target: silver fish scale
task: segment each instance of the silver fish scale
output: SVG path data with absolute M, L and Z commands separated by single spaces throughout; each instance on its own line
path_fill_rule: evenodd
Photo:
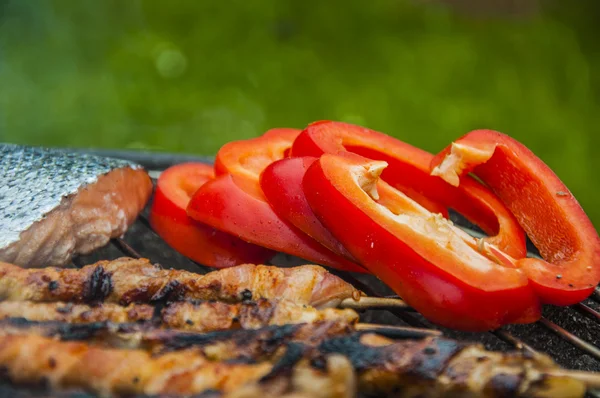
M 5 247 L 19 239 L 20 234 L 59 205 L 63 198 L 76 192 L 83 186 L 96 182 L 98 177 L 112 170 L 125 167 L 137 168 L 142 167 L 129 161 L 76 153 L 67 153 L 60 150 L 0 143 L 0 248 Z

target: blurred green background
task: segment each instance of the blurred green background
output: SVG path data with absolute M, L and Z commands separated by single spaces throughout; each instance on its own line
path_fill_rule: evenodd
M 492 128 L 521 140 L 550 165 L 576 195 L 596 225 L 600 225 L 600 210 L 598 206 L 600 161 L 596 152 L 600 142 L 600 40 L 600 1 L 489 1 L 313 0 L 211 1 L 71 0 L 0 0 L 0 140 L 20 143 L 82 147 L 140 148 L 212 155 L 226 141 L 256 136 L 272 127 L 301 127 L 317 119 L 334 119 L 358 123 L 390 134 L 435 153 L 455 138 L 475 128 Z

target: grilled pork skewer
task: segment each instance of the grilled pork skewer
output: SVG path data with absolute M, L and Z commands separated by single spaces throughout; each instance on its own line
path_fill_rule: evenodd
M 170 329 L 158 329 L 148 324 L 115 324 L 107 322 L 99 322 L 88 324 L 74 324 L 59 322 L 43 322 L 27 321 L 20 318 L 11 318 L 0 321 L 0 335 L 18 335 L 22 334 L 52 337 L 67 341 L 78 340 L 105 347 L 128 349 L 142 349 L 158 353 L 169 351 L 193 349 L 203 353 L 206 358 L 216 361 L 231 360 L 254 362 L 258 360 L 270 359 L 275 356 L 290 343 L 297 343 L 306 346 L 315 346 L 334 336 L 348 335 L 354 331 L 350 324 L 342 322 L 320 322 L 309 324 L 294 324 L 278 326 L 269 326 L 257 329 L 239 330 L 232 330 L 204 333 L 187 332 Z
M 352 376 L 328 377 L 328 373 L 350 372 L 352 367 L 340 365 L 342 369 L 332 370 L 327 359 L 325 369 L 310 368 L 300 372 L 307 364 L 285 367 L 267 362 L 252 364 L 241 363 L 209 362 L 198 351 L 188 350 L 154 356 L 144 350 L 124 350 L 96 347 L 80 342 L 63 342 L 50 338 L 32 335 L 8 335 L 0 337 L 0 365 L 4 366 L 8 379 L 17 384 L 27 384 L 44 382 L 53 389 L 78 387 L 105 397 L 130 394 L 157 394 L 188 395 L 210 390 L 217 390 L 230 393 L 244 386 L 262 382 L 268 384 L 288 375 L 297 392 L 316 397 L 345 396 L 339 394 L 341 379 L 345 381 Z
M 320 355 L 340 354 L 348 357 L 357 373 L 360 391 L 368 394 L 404 397 L 534 397 L 584 397 L 587 383 L 592 382 L 591 377 L 595 377 L 592 387 L 600 386 L 600 376 L 589 373 L 561 371 L 551 358 L 542 354 L 531 355 L 520 352 L 505 353 L 488 351 L 480 344 L 471 344 L 440 337 L 429 337 L 422 340 L 407 340 L 396 342 L 374 334 L 356 334 L 328 339 L 316 348 Z
M 321 370 L 312 367 L 308 361 L 304 359 L 292 368 L 288 367 L 281 361 L 273 367 L 268 375 L 257 382 L 244 385 L 229 393 L 218 391 L 204 392 L 199 398 L 309 398 L 317 397 L 330 398 L 355 398 L 357 394 L 357 386 L 355 373 L 349 360 L 341 355 L 334 354 L 326 357 L 326 367 Z M 305 386 L 307 382 L 311 386 Z
M 172 302 L 157 312 L 154 306 L 146 304 L 131 304 L 125 307 L 110 303 L 104 303 L 93 306 L 85 304 L 75 304 L 59 302 L 53 303 L 18 302 L 8 301 L 0 302 L 0 319 L 21 317 L 33 321 L 56 321 L 76 323 L 86 323 L 104 321 L 118 323 L 152 321 L 156 326 L 200 332 L 234 329 L 253 329 L 271 325 L 279 325 L 301 323 L 312 323 L 328 320 L 336 320 L 354 323 L 358 321 L 358 315 L 354 310 L 328 308 L 321 310 L 308 306 L 299 305 L 287 300 L 260 300 L 231 304 L 219 302 Z
M 181 270 L 163 270 L 144 259 L 121 258 L 113 261 L 103 261 L 77 269 L 23 269 L 7 263 L 0 263 L 0 299 L 18 301 L 52 302 L 59 301 L 83 303 L 107 302 L 125 305 L 132 303 L 150 303 L 160 301 L 177 301 L 188 299 L 234 302 L 261 298 L 270 299 L 288 299 L 298 304 L 309 305 L 319 308 L 337 306 L 344 299 L 360 297 L 360 292 L 349 284 L 318 266 L 307 265 L 290 268 L 247 264 L 219 270 L 203 275 Z
M 219 391 L 207 391 L 193 397 L 196 398 L 254 398 L 258 397 L 265 398 L 313 398 L 313 396 L 304 392 L 297 392 L 293 386 L 287 389 L 283 386 L 279 388 L 272 388 L 259 383 L 244 386 L 230 393 L 223 393 Z M 83 393 L 79 390 L 50 391 L 40 391 L 40 389 L 28 389 L 27 386 L 13 386 L 5 384 L 0 386 L 0 397 L 21 398 L 93 398 L 90 395 Z M 333 395 L 326 398 L 353 398 L 357 395 L 354 391 L 356 385 L 350 384 L 349 389 L 343 394 Z M 345 384 L 343 384 L 344 379 L 336 374 L 343 372 L 332 372 L 331 378 L 336 376 L 340 381 L 340 390 L 344 388 Z M 158 398 L 160 397 L 140 396 L 134 398 Z M 346 373 L 346 378 L 352 380 L 351 373 Z M 337 356 L 339 358 L 348 362 L 345 358 Z
M 398 397 L 503 397 L 508 396 L 543 397 L 582 397 L 585 392 L 585 385 L 579 378 L 598 387 L 598 375 L 581 372 L 560 371 L 546 355 L 505 354 L 486 351 L 482 346 L 463 343 L 443 338 L 431 338 L 395 342 L 372 334 L 355 334 L 327 339 L 314 346 L 288 341 L 284 354 L 272 357 L 276 362 L 265 361 L 257 363 L 239 361 L 211 362 L 197 349 L 188 349 L 151 356 L 146 350 L 117 350 L 74 342 L 63 342 L 35 335 L 0 335 L 0 366 L 4 367 L 10 380 L 19 383 L 35 383 L 45 378 L 52 388 L 79 387 L 106 395 L 120 393 L 156 393 L 191 394 L 211 388 L 229 392 L 258 381 L 275 381 L 282 375 L 293 373 L 294 385 L 309 389 L 314 377 L 299 378 L 298 369 L 305 369 L 309 363 L 308 373 L 324 369 L 331 354 L 346 356 L 356 371 L 360 392 Z M 324 377 L 318 390 L 324 391 L 331 381 Z
M 100 322 L 77 324 L 52 321 L 43 322 L 29 321 L 22 318 L 8 318 L 0 321 L 0 335 L 30 334 L 57 338 L 63 340 L 82 340 L 92 344 L 110 347 L 129 349 L 143 349 L 155 352 L 161 352 L 194 348 L 204 353 L 206 357 L 212 360 L 234 360 L 252 361 L 268 359 L 274 357 L 291 342 L 300 343 L 307 347 L 313 347 L 331 337 L 347 335 L 356 331 L 357 324 L 351 324 L 344 321 L 323 321 L 311 323 L 266 326 L 256 329 L 235 329 L 201 333 L 170 329 L 161 329 L 150 323 L 122 323 Z M 382 325 L 375 325 L 373 331 L 403 338 L 420 338 L 431 335 L 428 330 L 396 327 L 390 330 Z
M 74 254 L 85 254 L 108 243 L 111 238 L 121 236 L 135 220 L 152 193 L 152 183 L 148 175 L 139 165 L 126 161 L 83 154 L 66 153 L 58 150 L 0 143 L 0 261 L 7 261 L 26 267 L 60 266 L 68 263 Z

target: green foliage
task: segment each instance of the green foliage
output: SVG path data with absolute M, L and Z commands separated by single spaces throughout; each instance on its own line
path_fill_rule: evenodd
M 336 119 L 358 123 L 387 133 L 434 152 L 473 128 L 491 128 L 510 134 L 527 145 L 556 171 L 578 198 L 597 226 L 600 221 L 600 210 L 595 205 L 600 188 L 595 172 L 600 169 L 596 148 L 600 145 L 598 115 L 600 80 L 592 73 L 600 68 L 600 51 L 589 31 L 595 27 L 593 10 L 566 2 L 553 14 L 524 19 L 477 19 L 453 14 L 449 9 L 396 0 L 340 1 L 239 1 L 39 0 L 0 1 L 0 138 L 4 141 L 48 145 L 145 148 L 212 155 L 226 141 L 256 136 L 270 127 L 301 127 L 317 119 Z

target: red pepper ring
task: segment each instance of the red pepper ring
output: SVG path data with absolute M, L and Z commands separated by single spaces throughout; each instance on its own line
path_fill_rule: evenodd
M 591 294 L 600 279 L 600 239 L 593 225 L 575 198 L 554 172 L 527 148 L 509 136 L 490 130 L 475 130 L 457 140 L 435 157 L 431 164 L 431 174 L 439 176 L 453 185 L 462 184 L 466 173 L 473 172 L 487 184 L 510 209 L 546 261 L 532 258 L 518 260 L 515 264 L 526 273 L 544 303 L 559 305 L 569 305 L 579 302 Z
M 194 219 L 240 238 L 245 241 L 274 250 L 297 256 L 316 263 L 347 271 L 360 272 L 367 272 L 363 268 L 334 254 L 312 238 L 280 218 L 264 199 L 256 197 L 239 186 L 231 175 L 227 174 L 218 177 L 200 188 L 193 196 L 187 209 L 187 214 Z
M 304 157 L 300 158 L 288 158 L 275 161 L 265 168 L 260 177 L 260 182 L 262 190 L 273 210 L 282 218 L 286 220 L 333 252 L 354 262 L 358 262 L 344 247 L 323 225 L 315 216 L 307 201 L 302 188 L 302 181 L 307 169 L 317 158 L 311 157 Z
M 509 210 L 490 190 L 471 178 L 465 178 L 458 188 L 444 182 L 429 175 L 433 155 L 427 152 L 379 132 L 351 124 L 321 120 L 310 125 L 295 139 L 291 152 L 291 157 L 304 156 L 320 156 L 324 153 L 354 152 L 370 159 L 387 161 L 388 166 L 381 176 L 383 180 L 403 192 L 429 210 L 437 212 L 441 208 L 452 208 L 483 229 L 490 237 L 486 241 L 497 246 L 504 252 L 516 258 L 526 257 L 525 233 Z
M 504 324 L 532 322 L 540 318 L 540 303 L 522 270 L 497 264 L 474 249 L 472 239 L 439 215 L 434 215 L 378 178 L 385 166 L 385 162 L 372 160 L 350 153 L 336 155 L 324 155 L 308 169 L 303 182 L 305 193 L 313 211 L 338 240 L 366 267 L 388 285 L 412 306 L 433 322 L 456 329 L 479 331 L 494 329 Z M 377 202 L 377 191 L 384 191 L 389 195 L 394 195 L 395 208 L 389 208 Z
M 318 242 L 277 215 L 267 201 L 259 184 L 259 177 L 265 167 L 274 161 L 283 158 L 291 146 L 299 131 L 292 129 L 274 129 L 257 138 L 229 143 L 222 147 L 217 154 L 215 165 L 218 175 L 216 179 L 204 185 L 194 193 L 186 212 L 191 218 L 238 237 L 245 241 L 274 250 L 297 256 L 316 263 L 326 265 L 343 270 L 357 272 L 367 272 L 364 268 L 332 252 Z
M 290 128 L 275 128 L 268 131 L 259 137 L 251 139 L 228 142 L 220 148 L 216 156 L 214 166 L 216 175 L 232 174 L 235 178 L 237 183 L 257 197 L 264 197 L 261 189 L 258 183 L 260 175 L 265 168 L 274 161 L 281 159 L 287 156 L 293 142 L 302 130 Z
M 271 206 L 279 216 L 291 223 L 298 228 L 338 255 L 342 256 L 353 262 L 358 262 L 318 219 L 310 207 L 303 190 L 302 182 L 307 169 L 318 158 L 310 157 L 300 157 L 283 159 L 273 162 L 263 172 L 260 179 L 261 187 Z M 424 197 L 420 198 L 428 204 L 427 208 L 436 213 L 441 213 L 447 217 L 446 209 Z M 390 201 L 389 205 L 394 205 L 393 198 L 381 192 L 379 202 Z
M 170 167 L 161 174 L 157 183 L 149 218 L 154 231 L 158 234 L 172 247 L 182 254 L 204 265 L 220 268 L 228 267 L 246 263 L 262 263 L 273 257 L 275 253 L 265 248 L 247 243 L 229 234 L 217 230 L 209 226 L 192 220 L 186 213 L 186 209 L 193 193 L 204 184 L 214 179 L 214 171 L 211 165 L 200 163 L 184 163 Z

